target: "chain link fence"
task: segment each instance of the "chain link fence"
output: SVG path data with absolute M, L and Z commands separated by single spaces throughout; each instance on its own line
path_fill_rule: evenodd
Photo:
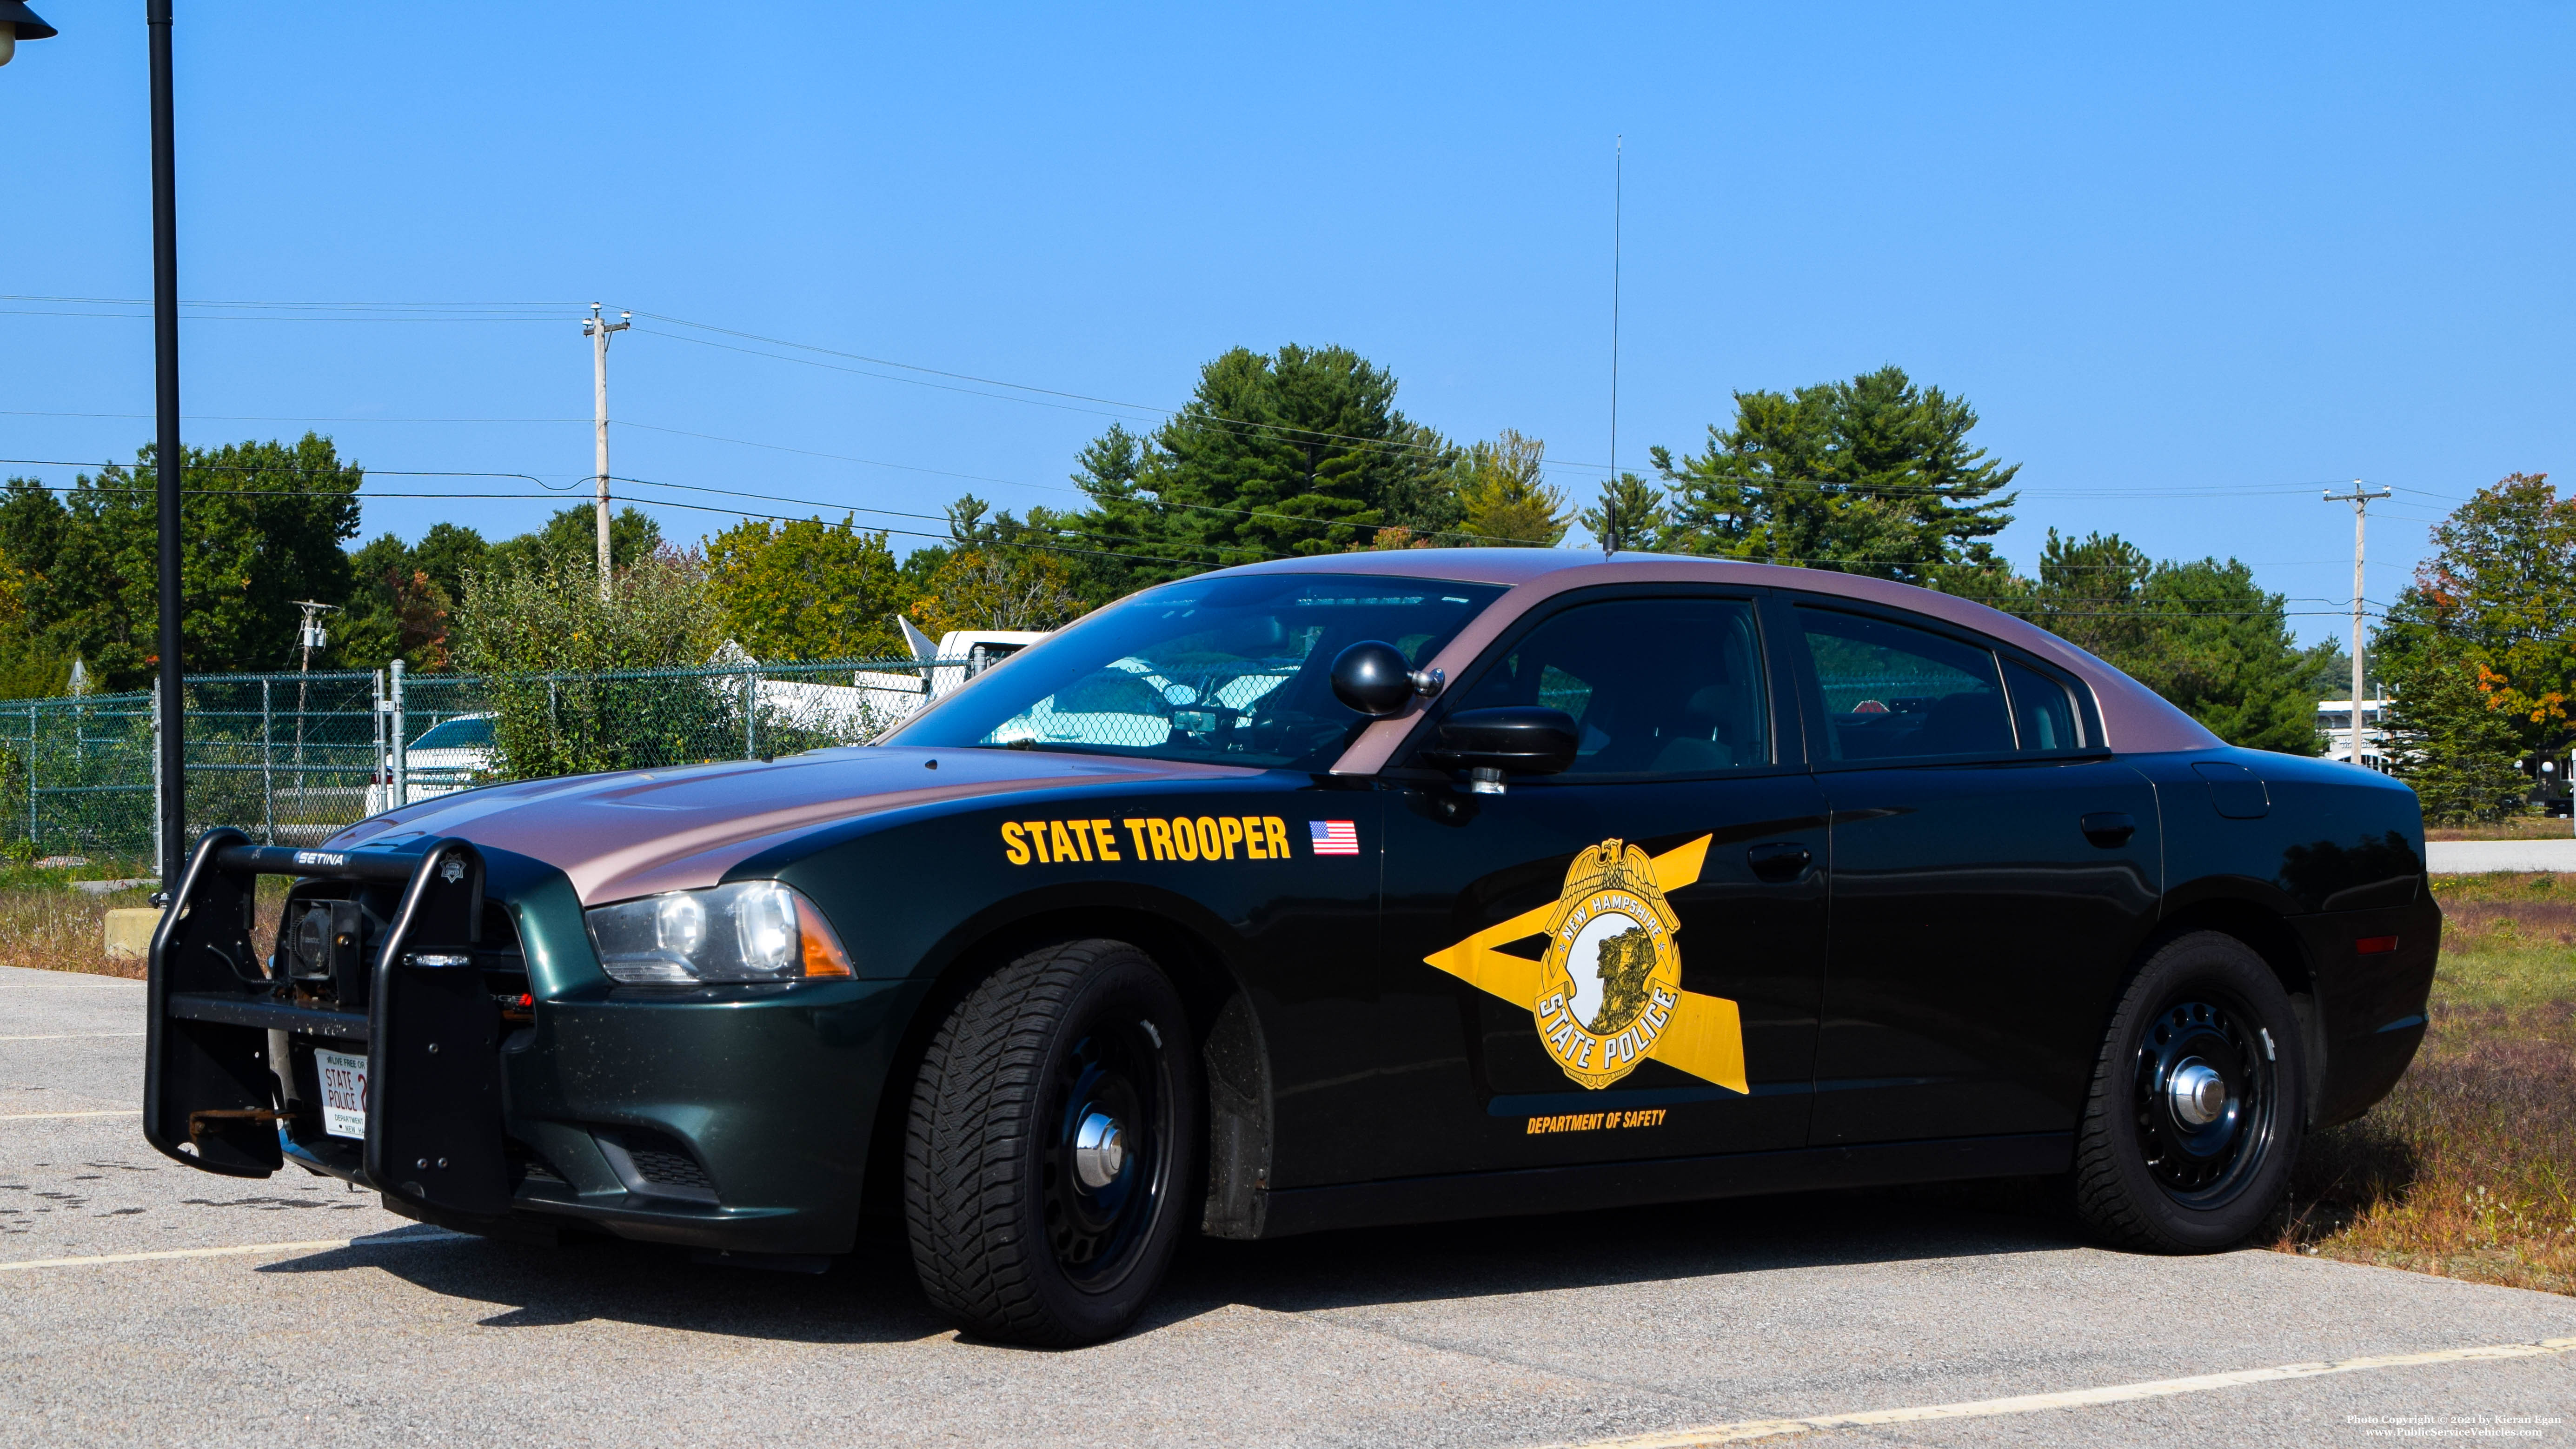
M 504 678 L 386 671 L 197 676 L 185 682 L 188 835 L 219 825 L 237 826 L 264 844 L 312 845 L 372 813 L 478 784 L 611 769 L 648 768 L 777 755 L 872 740 L 986 664 L 973 660 L 896 660 L 721 664 L 697 668 Z M 150 692 L 0 701 L 0 843 L 16 851 L 158 859 L 157 701 Z

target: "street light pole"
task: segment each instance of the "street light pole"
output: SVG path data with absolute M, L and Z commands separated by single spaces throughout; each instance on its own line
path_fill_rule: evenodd
M 158 698 L 162 727 L 159 733 L 157 769 L 164 786 L 159 793 L 162 889 L 175 892 L 189 844 L 185 837 L 185 718 L 182 704 L 181 571 L 181 516 L 184 457 L 180 428 L 171 32 L 171 0 L 146 0 L 150 61 L 157 437 L 156 442 L 158 550 Z

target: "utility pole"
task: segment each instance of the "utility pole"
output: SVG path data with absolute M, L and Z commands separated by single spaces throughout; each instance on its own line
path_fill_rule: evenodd
M 337 610 L 338 606 L 308 600 L 294 602 L 303 612 L 299 635 L 301 653 L 299 676 L 309 675 L 311 656 L 314 650 L 327 645 L 327 632 L 319 621 L 322 613 Z M 296 717 L 296 740 L 295 747 L 296 787 L 300 801 L 305 800 L 305 724 L 308 705 L 309 681 L 300 676 Z
M 2350 763 L 2361 765 L 2363 700 L 2365 672 L 2364 637 L 2364 540 L 2367 502 L 2392 496 L 2390 490 L 2384 487 L 2375 493 L 2366 491 L 2362 480 L 2355 479 L 2350 494 L 2324 493 L 2323 501 L 2348 501 L 2353 505 L 2355 522 L 2351 624 L 2351 686 L 2349 703 L 2350 737 Z
M 322 627 L 319 617 L 324 612 L 336 611 L 339 607 L 316 601 L 293 601 L 304 612 L 299 632 L 301 654 L 299 673 L 309 673 L 312 651 L 327 645 L 327 631 Z
M 611 594 L 611 505 L 609 485 L 609 447 L 606 360 L 611 334 L 631 327 L 631 312 L 621 310 L 619 323 L 606 323 L 600 304 L 592 303 L 592 316 L 583 323 L 584 334 L 594 341 L 594 383 L 597 569 L 601 597 L 604 603 Z

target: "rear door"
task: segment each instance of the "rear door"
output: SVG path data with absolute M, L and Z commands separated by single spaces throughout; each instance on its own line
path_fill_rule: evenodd
M 1834 881 L 1823 1017 L 1818 1043 L 1814 1140 L 1820 1145 L 2070 1130 L 2129 954 L 2154 918 L 2161 878 L 2156 808 L 2149 783 L 2102 751 L 2096 714 L 2075 681 L 2039 660 L 1919 616 L 1828 600 L 1783 600 L 1780 614 L 1805 696 L 1818 777 L 1831 812 Z
M 1582 743 L 1574 766 L 1559 777 L 1514 777 L 1504 795 L 1468 794 L 1445 771 L 1401 767 L 1386 776 L 1384 940 L 1378 967 L 1389 990 L 1439 993 L 1453 1024 L 1431 1114 L 1400 1136 L 1351 1141 L 1339 1169 L 1346 1179 L 1792 1147 L 1804 1141 L 1822 964 L 1827 840 L 1821 795 L 1801 764 L 1796 726 L 1766 668 L 1762 609 L 1752 593 L 1665 590 L 1577 595 L 1517 627 L 1443 699 L 1441 713 L 1516 703 L 1560 707 L 1577 720 Z

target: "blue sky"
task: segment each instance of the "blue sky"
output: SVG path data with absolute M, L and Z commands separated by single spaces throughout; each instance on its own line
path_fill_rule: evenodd
M 2392 596 L 2448 502 L 2511 470 L 2557 471 L 2567 445 L 2572 11 L 2564 7 L 1579 7 L 1015 8 L 816 6 L 177 4 L 182 295 L 230 302 L 441 304 L 376 313 L 201 312 L 183 334 L 190 442 L 325 431 L 371 470 L 516 472 L 571 486 L 590 471 L 585 301 L 1098 400 L 961 383 L 642 318 L 611 354 L 619 475 L 931 515 L 968 487 L 1003 507 L 1075 503 L 1064 478 L 1086 437 L 1183 400 L 1199 364 L 1230 345 L 1345 343 L 1396 372 L 1407 412 L 1461 439 L 1512 427 L 1547 440 L 1559 482 L 1587 501 L 1609 456 L 1611 137 L 1627 137 L 1619 462 L 1641 468 L 1648 443 L 1694 448 L 1740 388 L 1797 386 L 1894 362 L 1977 405 L 1980 442 L 2024 469 L 2006 554 L 2028 567 L 2047 530 L 2118 530 L 2159 556 L 2240 556 L 2293 602 L 2304 637 L 2335 632 L 2349 584 L 2350 510 L 2317 494 L 2355 476 L 2403 490 L 2373 513 L 2372 597 Z M 13 139 L 0 205 L 0 289 L 21 297 L 145 298 L 150 287 L 144 30 L 134 0 L 38 0 L 61 31 L 0 71 L 0 131 Z M 34 459 L 121 459 L 150 435 L 149 323 L 99 306 L 0 300 L 0 455 Z M 562 498 L 381 498 L 367 505 L 368 533 L 463 520 L 496 537 L 533 525 Z M 652 509 L 683 539 L 723 525 L 722 497 L 662 488 Z M 378 475 L 369 493 L 539 492 L 524 481 Z M 68 467 L 6 468 L 67 483 Z

